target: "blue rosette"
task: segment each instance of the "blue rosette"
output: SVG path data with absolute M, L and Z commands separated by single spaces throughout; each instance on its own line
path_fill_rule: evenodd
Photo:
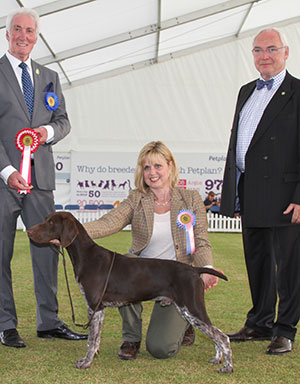
M 47 92 L 45 96 L 45 104 L 46 108 L 50 111 L 56 111 L 59 105 L 59 100 L 57 96 L 54 92 Z

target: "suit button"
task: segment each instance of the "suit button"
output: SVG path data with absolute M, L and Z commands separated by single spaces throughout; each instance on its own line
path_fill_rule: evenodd
M 263 156 L 263 160 L 268 160 L 268 156 Z
M 274 136 L 270 137 L 270 140 L 274 141 L 276 138 L 277 137 Z
M 269 179 L 269 176 L 268 175 L 264 175 L 263 178 L 265 179 Z

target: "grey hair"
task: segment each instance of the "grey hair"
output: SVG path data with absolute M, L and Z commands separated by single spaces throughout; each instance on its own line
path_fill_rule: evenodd
M 253 46 L 254 46 L 256 38 L 263 32 L 272 31 L 276 32 L 278 34 L 282 44 L 283 44 L 283 46 L 287 47 L 288 45 L 287 39 L 285 34 L 280 30 L 276 28 L 271 27 L 269 28 L 265 28 L 260 30 L 256 35 L 253 40 Z
M 12 22 L 15 16 L 20 15 L 26 15 L 32 17 L 35 22 L 36 28 L 36 36 L 38 37 L 40 30 L 40 21 L 38 13 L 33 9 L 24 7 L 22 7 L 14 10 L 8 14 L 6 21 L 6 30 L 9 34 L 10 33 L 12 25 Z

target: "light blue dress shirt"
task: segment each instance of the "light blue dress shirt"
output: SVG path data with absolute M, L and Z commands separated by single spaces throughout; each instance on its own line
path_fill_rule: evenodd
M 236 166 L 240 172 L 245 172 L 245 156 L 251 141 L 259 123 L 264 112 L 264 111 L 272 98 L 284 80 L 286 73 L 285 69 L 274 77 L 273 76 L 274 82 L 272 87 L 269 91 L 266 86 L 259 90 L 255 89 L 252 94 L 246 102 L 241 111 L 239 117 L 239 123 L 237 136 L 236 155 Z

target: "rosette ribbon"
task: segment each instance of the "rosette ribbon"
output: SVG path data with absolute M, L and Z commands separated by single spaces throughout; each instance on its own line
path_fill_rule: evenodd
M 35 152 L 38 148 L 39 144 L 39 138 L 35 131 L 31 129 L 23 129 L 16 134 L 15 142 L 17 147 L 22 153 L 20 172 L 21 176 L 25 179 L 28 185 L 31 185 L 31 153 Z M 31 189 L 23 190 L 18 189 L 18 192 L 26 194 L 31 193 Z
M 193 212 L 190 211 L 185 209 L 186 210 L 180 210 L 177 217 L 177 226 L 180 228 L 184 229 L 186 233 L 186 251 L 187 255 L 192 254 L 195 252 L 195 246 L 194 233 L 193 226 L 194 226 L 196 222 L 196 218 Z
M 47 92 L 45 96 L 45 104 L 46 108 L 50 111 L 56 111 L 59 105 L 59 100 L 57 96 L 54 92 Z

